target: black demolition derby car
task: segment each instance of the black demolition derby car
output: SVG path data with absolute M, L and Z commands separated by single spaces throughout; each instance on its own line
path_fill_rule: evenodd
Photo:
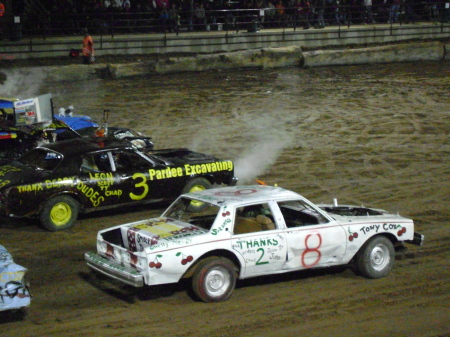
M 128 141 L 115 138 L 91 137 L 60 141 L 33 149 L 18 159 L 0 167 L 0 215 L 15 217 L 37 217 L 44 228 L 50 231 L 67 229 L 73 226 L 79 213 L 127 205 L 176 199 L 181 193 L 211 188 L 214 184 L 236 185 L 237 180 L 234 176 L 234 167 L 232 161 L 219 159 L 212 156 L 191 151 L 187 149 L 171 149 L 146 152 L 140 151 Z M 192 207 L 202 207 L 193 203 Z

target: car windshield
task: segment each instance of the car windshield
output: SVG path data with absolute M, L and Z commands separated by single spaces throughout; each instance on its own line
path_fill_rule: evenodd
M 169 207 L 163 215 L 165 217 L 178 220 L 200 227 L 204 229 L 209 230 L 214 222 L 220 210 L 218 206 L 201 201 L 184 197 L 181 197 Z
M 35 149 L 30 151 L 17 160 L 22 164 L 30 166 L 39 170 L 53 171 L 63 159 L 63 156 L 59 153 L 44 149 Z

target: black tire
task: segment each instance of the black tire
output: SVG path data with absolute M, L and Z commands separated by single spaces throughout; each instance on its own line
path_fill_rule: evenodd
M 71 197 L 63 195 L 51 198 L 47 201 L 43 207 L 39 215 L 40 221 L 43 227 L 47 230 L 53 232 L 69 229 L 74 225 L 79 213 L 79 206 L 78 202 Z
M 192 287 L 195 294 L 199 299 L 205 302 L 217 302 L 226 301 L 231 295 L 234 290 L 236 283 L 236 272 L 234 264 L 229 260 L 225 258 L 215 257 L 210 257 L 199 262 L 199 263 L 192 279 Z
M 373 279 L 384 277 L 390 272 L 393 266 L 395 258 L 395 251 L 392 242 L 387 238 L 383 236 L 377 236 L 372 238 L 367 242 L 366 242 L 358 253 L 356 259 L 356 263 L 359 273 L 365 277 Z
M 27 307 L 23 307 L 19 309 L 17 309 L 17 311 L 15 313 L 17 320 L 19 320 L 21 321 L 26 319 L 28 315 L 28 309 Z
M 209 189 L 213 186 L 212 185 L 208 179 L 200 177 L 196 178 L 194 178 L 188 181 L 182 192 L 183 194 L 198 191 Z M 189 206 L 188 210 L 191 212 L 201 212 L 206 206 L 206 204 L 202 202 L 194 202 L 193 200 Z

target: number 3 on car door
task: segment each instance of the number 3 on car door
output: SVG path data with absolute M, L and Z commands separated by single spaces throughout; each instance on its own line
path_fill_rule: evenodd
M 135 182 L 134 187 L 138 190 L 143 192 L 139 194 L 135 194 L 132 192 L 129 193 L 131 199 L 134 200 L 138 201 L 144 199 L 147 195 L 149 191 L 149 188 L 147 182 L 147 178 L 144 174 L 140 173 L 135 173 L 132 177 L 132 178 Z

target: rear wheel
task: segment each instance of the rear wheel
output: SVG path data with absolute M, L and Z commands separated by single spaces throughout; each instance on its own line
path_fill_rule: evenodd
M 189 193 L 209 189 L 213 186 L 212 185 L 206 178 L 198 177 L 200 178 L 195 178 L 188 181 L 182 193 Z M 194 212 L 198 212 L 202 211 L 205 206 L 205 203 L 197 201 L 192 201 L 189 207 L 189 211 Z
M 47 201 L 44 206 L 40 214 L 40 221 L 43 227 L 47 230 L 53 232 L 67 229 L 72 228 L 78 216 L 79 210 L 79 206 L 78 202 L 71 197 L 67 196 L 56 196 Z
M 383 236 L 376 236 L 369 240 L 361 249 L 356 258 L 356 262 L 359 272 L 365 277 L 373 279 L 380 278 L 386 276 L 390 271 L 392 269 L 395 257 L 395 251 L 392 242 L 387 238 Z
M 227 300 L 231 295 L 235 287 L 236 281 L 236 273 L 234 264 L 229 260 L 225 258 L 211 257 L 200 262 L 192 279 L 192 286 L 194 292 L 198 298 L 205 302 L 219 302 Z

